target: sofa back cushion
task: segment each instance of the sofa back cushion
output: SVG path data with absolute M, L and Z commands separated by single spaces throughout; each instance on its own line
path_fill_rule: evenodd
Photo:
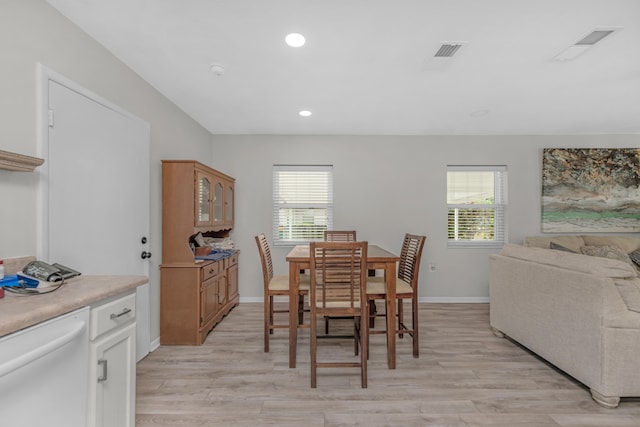
M 627 263 L 630 265 L 634 266 L 634 264 L 625 250 L 617 246 L 613 245 L 596 245 L 594 246 L 586 245 L 581 248 L 582 254 L 593 256 L 619 260 Z
M 554 237 L 540 236 L 529 236 L 524 238 L 524 246 L 549 249 L 551 246 L 551 242 L 568 249 L 576 253 L 581 253 L 581 247 L 586 245 L 582 236 L 575 235 L 577 236 L 558 236 Z
M 543 236 L 528 236 L 524 238 L 523 245 L 528 247 L 551 248 L 551 242 L 571 250 L 577 253 L 581 253 L 581 246 L 616 246 L 622 249 L 628 254 L 640 249 L 640 238 L 627 236 L 603 235 L 568 235 L 566 236 L 555 236 L 551 237 Z
M 599 236 L 585 235 L 580 237 L 582 237 L 586 246 L 615 246 L 620 248 L 628 254 L 637 250 L 640 249 L 640 238 L 624 236 Z
M 506 244 L 499 255 L 515 258 L 546 265 L 572 270 L 600 277 L 623 278 L 632 277 L 636 277 L 637 273 L 633 266 L 622 261 L 607 258 L 593 257 L 586 259 L 587 255 L 573 253 L 535 247 L 529 247 L 513 244 Z

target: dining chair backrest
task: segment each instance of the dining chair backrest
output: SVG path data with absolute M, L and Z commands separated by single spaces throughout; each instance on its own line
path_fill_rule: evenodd
M 255 236 L 257 245 L 259 250 L 261 261 L 263 273 L 264 285 L 266 289 L 269 283 L 273 277 L 273 267 L 269 244 L 264 233 Z
M 348 230 L 344 231 L 338 230 L 324 230 L 324 240 L 328 242 L 351 242 L 356 241 L 356 230 Z
M 418 277 L 420 265 L 420 261 L 426 237 L 409 234 L 405 234 L 405 235 L 401 251 L 397 277 L 410 284 L 415 291 L 418 285 Z
M 310 265 L 311 279 L 310 304 L 314 304 L 315 311 L 319 314 L 338 313 L 336 314 L 361 316 L 361 306 L 366 306 L 367 250 L 368 246 L 367 242 L 310 242 Z

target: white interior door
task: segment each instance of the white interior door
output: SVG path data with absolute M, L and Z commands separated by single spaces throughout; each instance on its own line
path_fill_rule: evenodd
M 48 190 L 48 209 L 47 238 L 42 246 L 45 257 L 51 262 L 58 262 L 78 270 L 87 275 L 138 274 L 149 275 L 149 261 L 141 256 L 149 250 L 149 124 L 77 88 L 49 79 L 48 84 Z M 150 340 L 149 325 L 149 301 L 148 284 L 138 289 L 138 360 L 148 353 Z

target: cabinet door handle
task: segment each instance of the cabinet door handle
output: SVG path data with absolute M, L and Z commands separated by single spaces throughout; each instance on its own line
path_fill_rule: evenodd
M 129 308 L 124 308 L 121 313 L 117 314 L 113 313 L 110 315 L 110 319 L 113 320 L 118 319 L 118 318 L 127 314 L 131 312 L 132 310 Z
M 105 359 L 102 359 L 98 360 L 98 365 L 102 367 L 102 374 L 97 378 L 97 382 L 99 383 L 107 381 L 108 377 L 108 366 L 107 368 L 108 361 Z

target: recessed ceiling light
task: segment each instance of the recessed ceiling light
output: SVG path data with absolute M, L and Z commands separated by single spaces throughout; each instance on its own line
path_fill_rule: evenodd
M 303 110 L 299 112 L 299 115 L 303 117 L 308 117 L 312 115 L 311 111 L 305 110 Z
M 304 45 L 306 41 L 304 36 L 298 33 L 289 33 L 285 38 L 286 43 L 290 46 L 293 47 L 300 47 Z

